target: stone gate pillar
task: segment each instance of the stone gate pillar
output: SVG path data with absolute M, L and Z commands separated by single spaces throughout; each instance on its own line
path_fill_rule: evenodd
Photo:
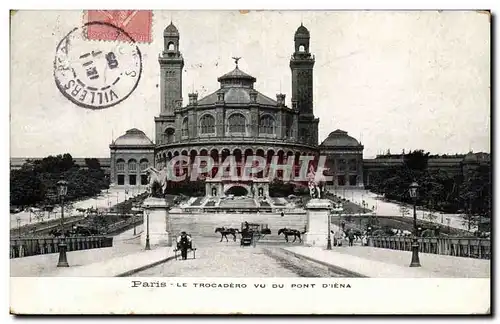
M 332 209 L 332 205 L 330 201 L 326 199 L 312 199 L 306 204 L 307 220 L 307 231 L 304 237 L 304 242 L 306 245 L 322 247 L 326 248 L 327 244 L 328 232 L 328 224 L 330 212 Z
M 172 239 L 169 234 L 170 230 L 170 219 L 168 203 L 162 198 L 148 197 L 143 203 L 142 207 L 144 208 L 143 215 L 144 222 L 143 223 L 143 232 L 141 235 L 141 245 L 145 246 L 146 241 L 148 217 L 149 217 L 149 230 L 150 246 L 172 246 Z

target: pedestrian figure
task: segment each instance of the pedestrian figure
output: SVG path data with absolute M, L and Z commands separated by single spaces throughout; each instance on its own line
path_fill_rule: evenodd
M 353 246 L 354 236 L 354 234 L 352 230 L 350 232 L 349 230 L 348 238 L 349 242 L 349 246 Z
M 342 246 L 342 233 L 339 229 L 339 231 L 335 232 L 334 236 L 334 240 L 335 246 Z
M 281 217 L 284 217 L 284 212 L 282 210 L 281 215 Z
M 362 235 L 361 238 L 361 242 L 362 246 L 366 246 L 366 235 Z

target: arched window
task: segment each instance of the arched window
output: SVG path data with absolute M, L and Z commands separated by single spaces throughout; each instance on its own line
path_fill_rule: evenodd
M 266 134 L 273 134 L 275 133 L 274 126 L 275 128 L 275 123 L 274 118 L 268 115 L 267 115 L 260 117 L 259 129 L 259 133 Z
M 119 159 L 118 161 L 117 159 L 116 166 L 116 171 L 119 172 L 124 172 L 125 170 L 125 161 L 121 159 Z
M 148 160 L 146 159 L 142 159 L 140 162 L 140 168 L 141 172 L 145 172 L 143 171 L 146 170 L 149 166 Z
M 232 133 L 245 133 L 246 131 L 246 121 L 245 117 L 241 114 L 237 113 L 235 113 L 228 118 L 228 124 L 229 132 Z
M 200 122 L 201 134 L 206 134 L 215 133 L 215 118 L 211 115 L 207 115 L 209 114 L 205 115 L 200 119 Z
M 357 160 L 355 159 L 349 159 L 349 171 L 357 171 Z
M 175 138 L 174 136 L 175 132 L 176 131 L 172 128 L 167 128 L 164 135 L 165 141 L 168 145 L 168 143 L 173 143 Z
M 188 135 L 188 118 L 186 117 L 183 119 L 181 131 L 182 137 L 187 137 Z
M 299 52 L 305 52 L 305 46 L 304 45 L 300 45 L 299 48 Z
M 346 169 L 346 160 L 344 159 L 339 159 L 337 164 L 338 170 L 339 171 L 345 171 Z
M 129 173 L 135 173 L 137 170 L 137 164 L 136 160 L 132 159 L 130 161 L 129 159 L 128 165 L 128 169 Z
M 173 51 L 175 50 L 175 46 L 173 42 L 169 42 L 168 45 L 168 51 Z
M 139 181 L 140 181 L 140 185 L 147 185 L 148 183 L 148 176 L 145 172 L 145 171 L 149 166 L 149 161 L 146 159 L 141 159 L 140 162 L 140 169 L 141 173 Z

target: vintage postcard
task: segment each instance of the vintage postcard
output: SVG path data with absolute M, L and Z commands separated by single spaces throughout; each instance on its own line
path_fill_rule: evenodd
M 490 314 L 492 179 L 490 124 L 491 14 L 485 11 L 227 11 L 106 10 L 11 11 L 10 28 L 10 311 L 18 314 Z

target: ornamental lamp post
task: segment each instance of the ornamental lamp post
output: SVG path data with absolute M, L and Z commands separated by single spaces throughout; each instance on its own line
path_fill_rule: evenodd
M 331 250 L 332 249 L 331 238 L 331 215 L 333 211 L 334 210 L 331 210 L 328 215 L 328 228 L 327 245 L 327 250 Z
M 20 239 L 21 236 L 21 230 L 20 226 L 21 222 L 21 218 L 22 217 L 18 216 L 16 218 L 18 229 L 18 235 Z
M 416 210 L 416 205 L 419 185 L 415 182 L 413 182 L 409 187 L 409 194 L 410 196 L 413 200 L 413 218 L 414 232 L 412 246 L 412 258 L 411 262 L 410 267 L 421 267 L 418 254 L 419 252 L 418 234 Z
M 147 217 L 146 218 L 147 227 L 146 228 L 146 237 L 145 250 L 151 250 L 150 246 L 150 242 L 149 225 L 149 215 L 150 213 L 149 206 L 146 205 L 144 208 L 144 210 L 146 214 Z
M 67 193 L 67 181 L 63 180 L 57 181 L 58 190 L 58 194 L 60 198 L 61 204 L 61 237 L 59 243 L 59 258 L 58 262 L 57 267 L 70 267 L 67 261 L 66 248 L 67 246 L 65 242 L 64 227 L 64 198 Z

